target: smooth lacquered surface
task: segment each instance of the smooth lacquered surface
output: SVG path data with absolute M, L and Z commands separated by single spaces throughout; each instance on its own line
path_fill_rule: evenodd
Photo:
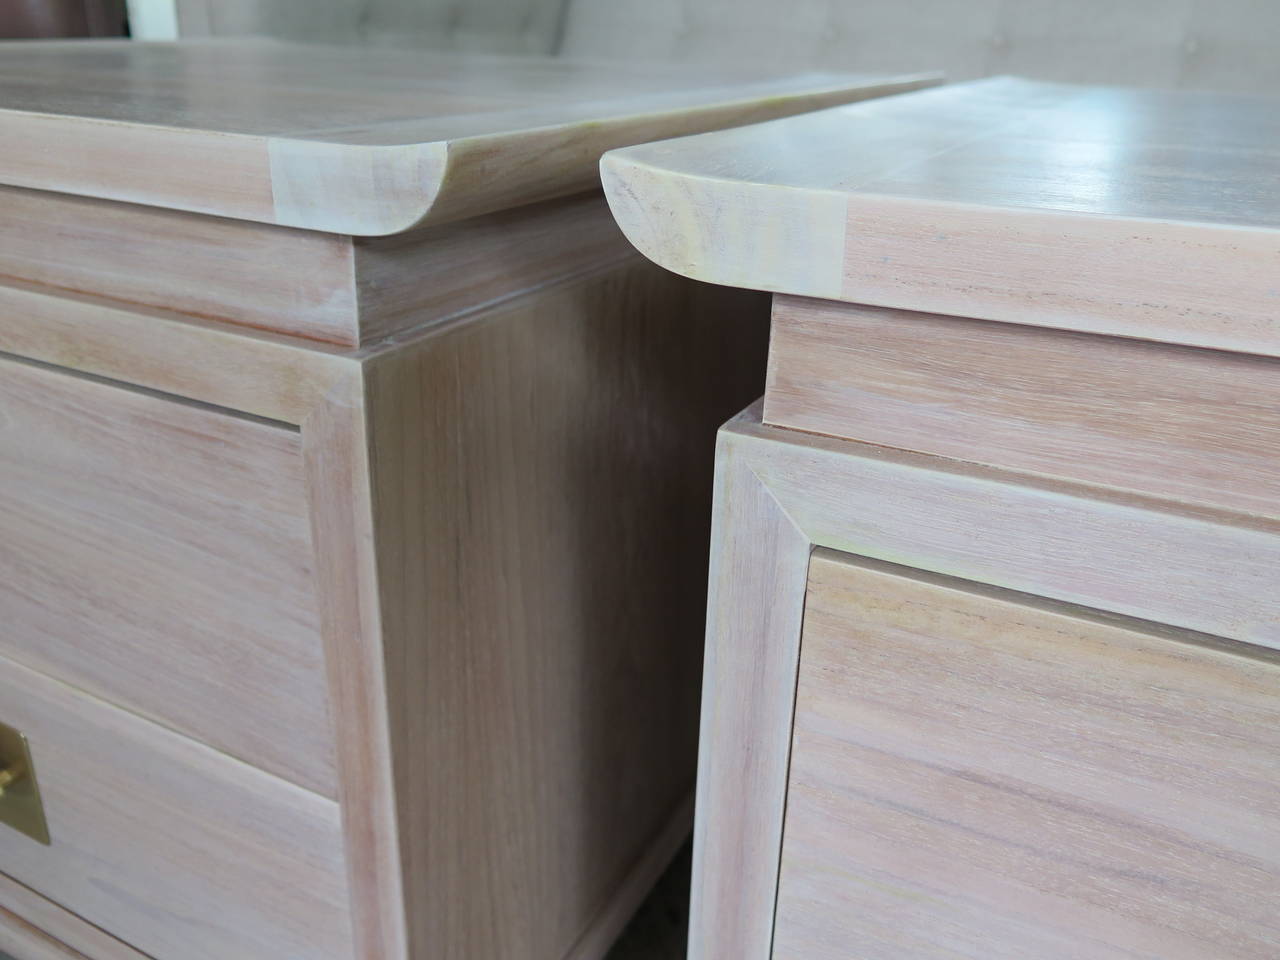
M 453 219 L 593 187 L 599 154 L 613 146 L 792 114 L 922 83 L 923 79 L 828 74 L 784 77 L 776 71 L 498 57 L 357 46 L 323 47 L 246 40 L 169 43 L 57 42 L 0 44 L 0 182 L 316 229 L 369 235 L 399 232 L 425 219 Z
M 670 269 L 713 282 L 870 304 L 1268 352 L 1279 342 L 1273 320 L 1280 295 L 1280 99 L 1088 87 L 999 78 L 851 105 L 755 126 L 618 150 L 604 158 L 605 187 L 618 220 L 638 248 Z

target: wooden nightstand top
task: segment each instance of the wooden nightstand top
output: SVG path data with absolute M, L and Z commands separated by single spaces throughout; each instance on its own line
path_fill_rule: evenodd
M 785 78 L 767 72 L 466 55 L 377 47 L 298 46 L 261 41 L 209 41 L 166 44 L 122 41 L 0 44 L 0 183 L 354 235 L 385 235 L 430 222 L 458 219 L 591 188 L 597 184 L 596 162 L 604 150 L 626 144 L 796 113 L 934 82 L 934 78 L 822 74 Z
M 617 150 L 603 160 L 605 189 L 618 221 L 635 246 L 668 269 L 711 282 L 828 299 L 1274 354 L 1280 351 L 1280 99 L 1074 86 L 998 78 L 855 104 L 754 126 Z

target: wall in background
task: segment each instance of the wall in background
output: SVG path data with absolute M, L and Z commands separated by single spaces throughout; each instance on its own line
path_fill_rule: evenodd
M 1004 73 L 1054 80 L 1280 93 L 1280 3 L 1275 0 L 787 0 L 573 0 L 562 48 L 566 54 L 669 59 L 751 59 L 780 65 L 862 70 L 943 69 L 953 81 Z
M 363 42 L 421 46 L 427 48 L 539 54 L 551 53 L 560 44 L 566 0 L 343 0 L 130 0 L 130 8 L 158 21 L 157 10 L 168 9 L 174 32 L 185 37 L 219 35 L 264 35 L 310 42 Z M 135 30 L 135 36 L 148 39 L 170 39 L 172 33 Z
M 170 5 L 182 35 L 265 34 L 295 39 L 403 43 L 439 48 L 563 54 L 580 57 L 768 64 L 779 69 L 827 69 L 866 71 L 942 69 L 954 80 L 1004 73 L 1058 80 L 1252 92 L 1280 92 L 1280 0 L 451 0 L 134 0 L 136 6 Z

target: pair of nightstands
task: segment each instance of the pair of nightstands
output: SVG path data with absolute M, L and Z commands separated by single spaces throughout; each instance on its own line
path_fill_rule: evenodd
M 717 425 L 760 392 L 768 318 L 760 297 L 689 282 L 645 262 L 620 235 L 598 189 L 597 159 L 608 148 L 916 88 L 930 79 L 814 76 L 777 81 L 730 73 L 254 43 L 5 45 L 0 66 L 0 696 L 5 794 L 0 800 L 0 948 L 24 960 L 436 960 L 599 958 L 690 829 L 713 440 Z
M 604 160 L 605 191 L 628 238 L 656 262 L 696 279 L 775 292 L 765 399 L 722 430 L 718 454 L 690 944 L 693 960 L 917 960 L 924 957 L 1025 960 L 1269 960 L 1280 951 L 1280 358 L 1280 113 L 1271 99 L 1097 89 L 1002 79 L 950 87 L 614 153 Z
M 1276 274 L 1280 137 L 1269 102 L 994 81 L 913 93 L 928 77 L 759 79 L 707 73 L 257 44 L 15 46 L 0 64 L 0 714 L 8 782 L 0 808 L 0 948 L 26 960 L 598 958 L 687 830 L 695 753 L 708 526 L 712 540 L 690 952 L 702 960 L 971 958 L 1263 960 L 1280 940 L 1280 752 Z M 711 509 L 714 428 L 763 391 L 765 398 L 722 430 Z M 775 293 L 766 383 L 767 306 L 754 291 Z

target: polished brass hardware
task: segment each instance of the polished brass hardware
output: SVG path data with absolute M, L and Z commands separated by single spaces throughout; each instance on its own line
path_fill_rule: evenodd
M 22 733 L 13 727 L 0 723 L 0 822 L 47 846 L 51 842 L 28 741 Z

